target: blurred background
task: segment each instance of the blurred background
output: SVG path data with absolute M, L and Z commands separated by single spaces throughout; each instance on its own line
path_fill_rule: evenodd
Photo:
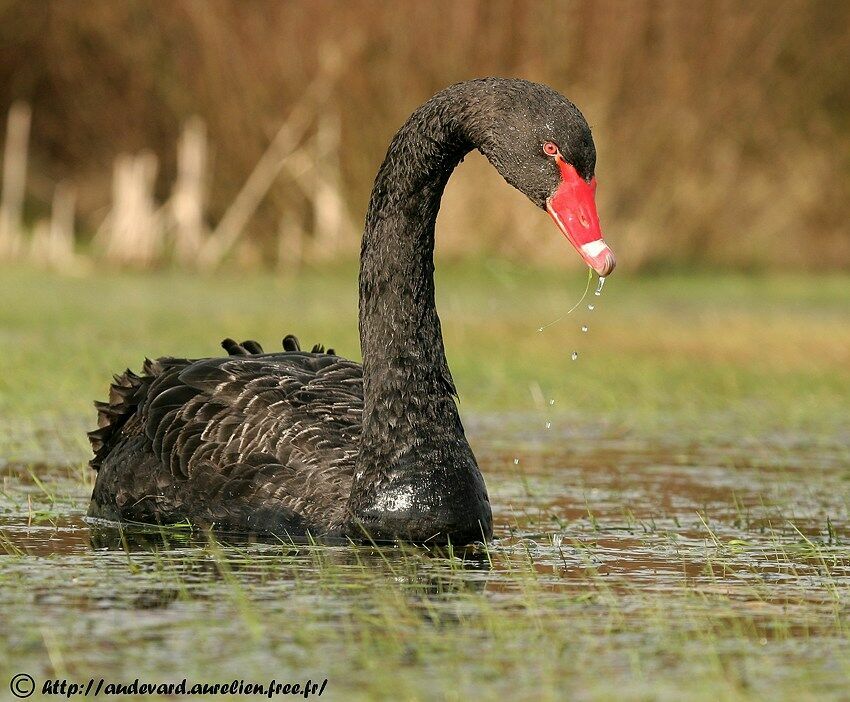
M 642 270 L 664 266 L 815 270 L 847 268 L 850 253 L 850 3 L 839 1 L 668 2 L 643 0 L 484 1 L 408 3 L 251 0 L 106 1 L 4 0 L 0 5 L 0 112 L 6 121 L 0 225 L 0 260 L 74 269 L 89 265 L 297 268 L 307 263 L 355 256 L 372 179 L 393 133 L 413 109 L 446 84 L 484 75 L 518 76 L 550 84 L 578 104 L 592 126 L 598 149 L 599 208 L 604 228 L 623 269 Z M 546 219 L 517 192 L 509 192 L 481 156 L 468 157 L 449 186 L 438 232 L 438 255 L 457 258 L 487 255 L 551 265 L 580 266 Z
M 39 680 L 208 680 L 331 679 L 326 699 L 564 699 L 603 700 L 846 700 L 850 657 L 850 0 L 0 0 L 0 654 L 0 685 L 26 672 Z M 94 480 L 87 432 L 97 424 L 92 399 L 107 399 L 111 375 L 167 354 L 191 359 L 222 355 L 221 339 L 256 339 L 273 352 L 288 332 L 359 360 L 357 257 L 369 192 L 391 137 L 412 111 L 445 85 L 485 75 L 517 76 L 549 84 L 578 104 L 592 126 L 598 150 L 598 212 L 619 266 L 601 290 L 546 215 L 505 183 L 481 155 L 470 154 L 448 184 L 437 228 L 436 301 L 463 420 L 491 494 L 499 547 L 445 560 L 403 549 L 198 545 L 185 525 L 150 535 L 150 555 L 128 530 L 109 543 L 83 520 Z
M 297 333 L 308 347 L 319 341 L 358 359 L 357 269 L 360 235 L 373 178 L 394 133 L 415 108 L 447 84 L 485 75 L 519 76 L 549 84 L 576 102 L 591 123 L 598 148 L 599 212 L 619 265 L 603 296 L 576 306 L 587 281 L 579 258 L 542 212 L 504 182 L 480 154 L 470 154 L 448 184 L 437 228 L 437 304 L 464 412 L 533 411 L 548 433 L 552 412 L 576 412 L 575 422 L 687 427 L 680 434 L 759 432 L 776 425 L 827 434 L 850 410 L 850 3 L 824 0 L 716 1 L 611 0 L 430 2 L 217 0 L 0 1 L 0 178 L 0 420 L 15 454 L 45 443 L 28 437 L 48 428 L 82 458 L 88 455 L 83 431 L 91 422 L 91 399 L 103 396 L 109 374 L 165 353 L 197 358 L 219 353 L 221 338 L 256 339 L 274 350 L 285 333 Z

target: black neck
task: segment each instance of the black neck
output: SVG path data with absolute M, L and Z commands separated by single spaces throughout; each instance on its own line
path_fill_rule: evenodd
M 422 434 L 453 433 L 463 435 L 454 400 L 454 386 L 445 357 L 441 328 L 434 301 L 433 257 L 435 224 L 444 188 L 452 171 L 472 146 L 465 127 L 469 102 L 446 90 L 418 109 L 395 136 L 376 178 L 369 207 L 361 254 L 360 285 L 360 335 L 364 366 L 364 409 L 361 463 L 384 463 L 420 440 Z
M 377 538 L 404 537 L 428 542 L 436 533 L 461 543 L 490 535 L 492 519 L 484 481 L 463 432 L 454 398 L 455 390 L 446 360 L 434 297 L 433 258 L 435 224 L 444 188 L 454 168 L 468 151 L 477 147 L 504 178 L 542 208 L 559 182 L 559 175 L 540 149 L 545 139 L 556 138 L 572 163 L 587 164 L 583 172 L 592 173 L 595 153 L 586 123 L 574 106 L 549 88 L 517 79 L 485 78 L 448 87 L 415 111 L 394 138 L 374 183 L 362 245 L 360 279 L 360 334 L 363 359 L 364 405 L 361 440 L 348 506 L 347 533 L 355 535 L 361 527 Z

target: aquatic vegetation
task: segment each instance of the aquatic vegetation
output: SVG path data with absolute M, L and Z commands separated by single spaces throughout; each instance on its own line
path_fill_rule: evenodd
M 758 698 L 836 692 L 848 672 L 847 606 L 850 599 L 850 536 L 844 455 L 838 443 L 787 453 L 787 435 L 763 442 L 754 458 L 746 448 L 678 443 L 644 445 L 633 437 L 598 433 L 589 441 L 572 436 L 569 445 L 525 447 L 521 460 L 504 450 L 522 436 L 527 421 L 517 418 L 494 436 L 484 421 L 472 434 L 493 493 L 497 540 L 464 550 L 249 541 L 177 528 L 132 530 L 89 527 L 82 522 L 87 493 L 74 468 L 39 467 L 52 493 L 43 492 L 21 466 L 6 465 L 1 474 L 7 495 L 28 495 L 26 500 L 1 499 L 0 600 L 10 632 L 3 643 L 4 671 L 56 675 L 155 676 L 159 679 L 202 678 L 212 664 L 224 677 L 327 676 L 331 698 L 375 697 L 402 690 L 410 699 L 462 698 L 476 689 L 492 696 L 520 691 L 529 696 L 558 700 L 565 689 L 586 698 L 606 698 L 627 685 L 631 697 L 670 695 L 678 686 L 699 684 L 706 699 L 716 695 Z M 53 522 L 31 521 L 30 514 L 44 509 L 53 515 Z M 805 472 L 812 464 L 820 466 L 815 480 Z
M 215 350 L 209 328 L 265 339 L 283 324 L 354 347 L 357 331 L 338 322 L 352 312 L 335 303 L 337 291 L 355 283 L 347 270 L 298 282 L 209 281 L 172 276 L 117 277 L 105 283 L 13 274 L 0 280 L 0 293 L 15 304 L 0 310 L 0 327 L 10 343 L 0 362 L 0 685 L 22 671 L 41 681 L 49 676 L 207 680 L 213 669 L 217 679 L 328 678 L 328 699 L 695 699 L 829 699 L 843 696 L 850 667 L 850 457 L 846 421 L 850 391 L 845 280 L 623 278 L 606 290 L 588 336 L 574 322 L 535 334 L 535 319 L 554 318 L 575 301 L 575 290 L 563 290 L 563 274 L 452 269 L 441 281 L 447 347 L 462 394 L 465 424 L 491 491 L 497 540 L 465 550 L 252 541 L 178 527 L 122 530 L 88 526 L 83 520 L 92 481 L 82 434 L 91 422 L 90 398 L 100 396 L 103 370 L 134 363 L 156 343 L 198 354 Z M 213 295 L 207 304 L 198 293 L 198 320 L 167 310 L 146 316 L 147 296 L 167 297 L 176 288 Z M 140 330 L 131 333 L 115 313 L 118 303 L 140 313 Z M 581 364 L 563 363 L 573 342 L 581 344 Z M 270 296 L 282 307 L 270 316 Z M 542 301 L 531 314 L 529 299 Z

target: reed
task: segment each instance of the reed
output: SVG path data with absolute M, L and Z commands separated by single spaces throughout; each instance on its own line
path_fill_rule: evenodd
M 23 219 L 23 211 L 31 114 L 29 105 L 17 101 L 9 110 L 7 124 L 2 177 L 2 190 L 0 194 L 0 258 L 14 258 L 21 248 Z
M 120 153 L 155 152 L 159 165 L 152 187 L 159 207 L 168 200 L 174 183 L 185 178 L 180 132 L 194 114 L 205 120 L 208 146 L 202 212 L 183 212 L 178 234 L 151 233 L 138 257 L 142 262 L 252 260 L 269 266 L 275 262 L 281 218 L 301 238 L 305 258 L 346 256 L 354 251 L 373 176 L 394 130 L 421 101 L 448 83 L 485 74 L 519 75 L 553 85 L 579 103 L 593 125 L 599 152 L 600 210 L 605 228 L 626 269 L 672 264 L 759 267 L 843 268 L 850 264 L 850 135 L 849 4 L 800 0 L 706 1 L 698 3 L 604 0 L 431 2 L 415 6 L 360 0 L 349 2 L 198 1 L 113 3 L 97 0 L 85 4 L 9 2 L 4 8 L 0 32 L 6 51 L 0 70 L 1 111 L 15 99 L 30 100 L 33 109 L 32 174 L 27 186 L 25 225 L 30 228 L 50 203 L 54 183 L 71 177 L 78 193 L 78 238 L 86 244 L 110 207 L 111 177 L 107 165 Z M 525 260 L 572 262 L 542 216 L 537 218 L 520 196 L 504 191 L 480 159 L 472 157 L 449 186 L 441 223 L 439 251 L 455 257 L 494 253 Z M 310 107 L 301 132 L 280 150 L 271 147 L 282 124 L 298 127 L 297 111 L 317 81 L 328 86 L 318 111 Z M 270 148 L 276 160 L 287 152 L 286 165 L 270 169 L 252 197 L 240 196 Z M 331 47 L 343 56 L 333 81 L 326 80 Z M 310 145 L 316 137 L 326 145 L 317 151 Z

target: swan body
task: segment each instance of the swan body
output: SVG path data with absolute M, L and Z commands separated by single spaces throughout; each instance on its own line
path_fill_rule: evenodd
M 463 544 L 492 537 L 492 515 L 484 481 L 462 428 L 434 301 L 433 261 L 434 227 L 443 190 L 454 167 L 473 148 L 480 150 L 509 182 L 550 213 L 559 228 L 591 266 L 604 276 L 614 267 L 613 255 L 602 240 L 593 199 L 595 150 L 587 123 L 575 106 L 550 88 L 522 80 L 487 78 L 458 84 L 441 91 L 412 114 L 392 141 L 373 188 L 362 242 L 359 296 L 362 365 L 319 347 L 303 353 L 294 337 L 286 337 L 282 353 L 264 353 L 257 342 L 223 342 L 230 356 L 195 360 L 167 357 L 145 362 L 141 375 L 128 371 L 114 379 L 108 402 L 98 403 L 98 429 L 90 433 L 97 476 L 88 516 L 112 521 L 169 524 L 184 522 L 225 531 L 283 535 Z

